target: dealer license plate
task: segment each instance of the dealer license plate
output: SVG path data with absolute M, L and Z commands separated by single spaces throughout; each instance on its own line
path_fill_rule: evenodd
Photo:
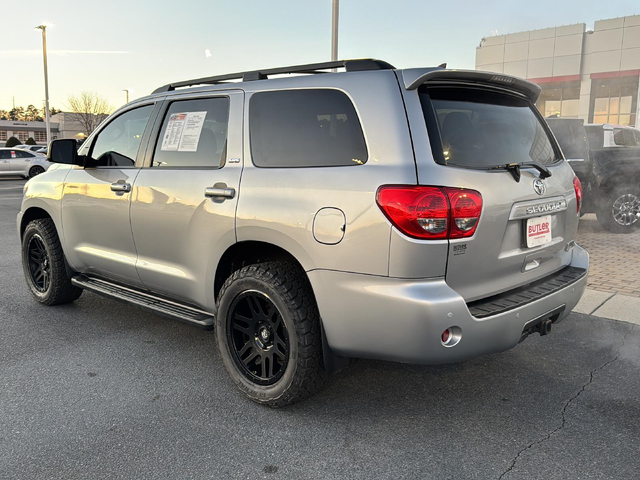
M 551 218 L 550 214 L 545 216 L 531 218 L 527 220 L 526 229 L 526 244 L 528 248 L 534 247 L 546 244 L 552 242 L 551 222 Z

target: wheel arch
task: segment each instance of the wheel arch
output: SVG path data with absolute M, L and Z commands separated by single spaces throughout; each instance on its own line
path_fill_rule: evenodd
M 27 226 L 30 222 L 34 220 L 48 218 L 53 220 L 53 217 L 44 209 L 40 207 L 36 206 L 32 206 L 25 211 L 21 219 L 19 230 L 20 235 L 20 239 L 22 240 L 24 232 Z M 57 231 L 58 229 L 56 224 Z M 58 234 L 60 233 L 58 230 Z
M 232 244 L 224 253 L 219 260 L 216 270 L 214 281 L 214 295 L 216 299 L 225 280 L 235 271 L 247 265 L 271 261 L 286 261 L 294 264 L 299 267 L 300 271 L 308 278 L 304 269 L 300 261 L 292 254 L 283 248 L 274 244 L 262 241 L 243 241 Z
M 618 171 L 609 175 L 601 180 L 599 186 L 599 194 L 601 195 L 610 193 L 615 187 L 625 185 L 638 185 L 640 182 L 640 170 L 635 171 Z

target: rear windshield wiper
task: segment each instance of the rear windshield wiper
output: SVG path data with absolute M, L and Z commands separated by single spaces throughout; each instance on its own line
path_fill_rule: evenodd
M 543 179 L 550 177 L 553 173 L 545 166 L 536 162 L 525 162 L 523 163 L 513 163 L 494 166 L 489 168 L 489 170 L 504 169 L 511 173 L 514 178 L 516 182 L 519 182 L 521 177 L 521 168 L 532 167 L 536 169 L 540 172 L 540 178 Z

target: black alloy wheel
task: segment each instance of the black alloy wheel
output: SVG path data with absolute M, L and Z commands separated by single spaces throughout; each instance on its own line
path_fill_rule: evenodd
M 51 262 L 45 246 L 44 241 L 40 235 L 36 234 L 29 239 L 27 248 L 28 262 L 28 269 L 31 281 L 36 290 L 42 293 L 47 292 L 51 283 Z
M 282 316 L 275 304 L 266 294 L 255 290 L 249 290 L 239 294 L 233 301 L 229 309 L 226 328 L 228 344 L 231 348 L 234 362 L 245 377 L 252 382 L 259 385 L 271 385 L 277 382 L 285 372 L 289 359 L 289 336 Z
M 32 178 L 43 173 L 45 171 L 43 167 L 39 166 L 33 166 L 29 171 L 29 178 Z

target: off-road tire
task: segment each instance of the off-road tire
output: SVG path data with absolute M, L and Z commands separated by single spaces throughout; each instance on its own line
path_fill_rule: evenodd
M 219 293 L 216 320 L 216 337 L 223 361 L 232 379 L 243 393 L 253 401 L 273 407 L 282 407 L 301 400 L 314 394 L 323 386 L 327 376 L 323 364 L 321 330 L 319 313 L 311 287 L 305 274 L 299 267 L 290 263 L 274 261 L 246 266 L 236 271 L 226 280 Z M 248 291 L 256 291 L 269 297 L 281 315 L 287 330 L 289 339 L 289 359 L 282 376 L 273 385 L 260 385 L 247 378 L 234 359 L 235 352 L 229 343 L 227 333 L 231 306 L 235 298 Z
M 640 230 L 640 219 L 631 225 L 626 226 L 620 224 L 614 219 L 613 210 L 614 204 L 616 200 L 625 194 L 633 194 L 640 199 L 640 186 L 636 185 L 623 185 L 612 189 L 608 192 L 604 193 L 597 201 L 596 210 L 597 219 L 601 226 L 612 233 L 632 233 Z
M 54 223 L 51 219 L 37 219 L 29 223 L 24 232 L 22 242 L 22 257 L 23 269 L 27 283 L 31 292 L 37 301 L 46 305 L 58 305 L 72 302 L 79 298 L 83 290 L 74 286 L 71 282 L 60 241 Z M 29 269 L 28 248 L 30 241 L 35 235 L 39 236 L 42 240 L 47 256 L 50 275 L 48 288 L 44 291 L 40 291 L 35 285 Z

